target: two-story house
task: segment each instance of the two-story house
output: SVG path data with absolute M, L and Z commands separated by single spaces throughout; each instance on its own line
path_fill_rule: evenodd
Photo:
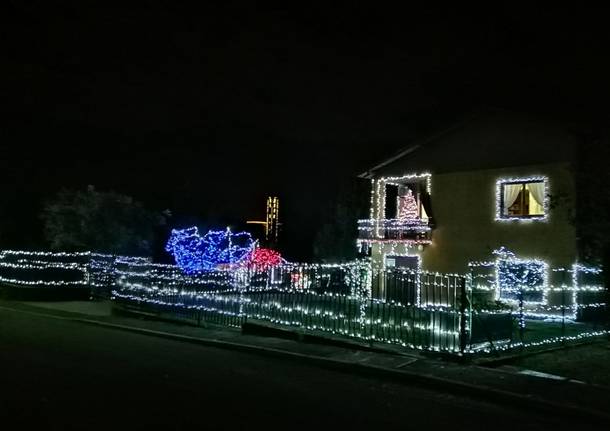
M 562 124 L 500 110 L 488 110 L 469 117 L 434 135 L 411 143 L 396 155 L 372 167 L 359 176 L 371 181 L 370 217 L 359 221 L 358 247 L 370 253 L 375 268 L 406 267 L 446 273 L 467 273 L 471 262 L 496 260 L 500 249 L 502 255 L 538 266 L 544 278 L 553 277 L 549 268 L 571 268 L 579 259 L 576 230 L 573 220 L 576 204 L 576 185 L 574 168 L 579 142 Z

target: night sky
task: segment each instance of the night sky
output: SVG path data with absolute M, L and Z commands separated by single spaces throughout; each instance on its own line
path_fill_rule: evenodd
M 282 9 L 223 2 L 223 6 L 192 9 L 170 2 L 150 1 L 146 7 L 111 7 L 108 2 L 12 1 L 2 14 L 2 130 L 0 247 L 38 248 L 43 246 L 38 212 L 44 199 L 62 187 L 83 188 L 92 183 L 99 190 L 114 190 L 132 196 L 154 210 L 171 209 L 175 225 L 225 226 L 264 216 L 264 198 L 269 194 L 279 194 L 289 258 L 306 259 L 311 256 L 311 241 L 344 183 L 352 181 L 359 172 L 408 144 L 410 140 L 481 106 L 541 112 L 563 118 L 608 119 L 609 80 L 607 22 L 602 10 L 520 7 L 515 4 L 494 11 L 430 8 L 395 10 L 380 5 L 375 9 L 353 6 L 326 8 Z

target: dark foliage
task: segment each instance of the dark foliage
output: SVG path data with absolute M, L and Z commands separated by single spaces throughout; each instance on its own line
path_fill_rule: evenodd
M 315 259 L 326 262 L 341 262 L 355 259 L 357 255 L 356 239 L 358 235 L 357 224 L 358 219 L 365 218 L 369 203 L 368 199 L 369 193 L 368 188 L 369 184 L 365 180 L 355 179 L 345 183 L 341 186 L 335 203 L 328 212 L 325 222 L 315 236 L 313 248 Z
M 575 221 L 578 234 L 579 247 L 581 258 L 584 262 L 597 265 L 605 262 L 606 269 L 610 263 L 604 257 L 610 255 L 610 189 L 608 185 L 610 181 L 610 130 L 597 129 L 583 135 L 576 172 L 578 202 L 576 208 Z
M 90 186 L 87 191 L 62 190 L 44 206 L 41 216 L 43 220 L 45 236 L 52 249 L 64 251 L 88 250 L 107 253 L 130 255 L 150 255 L 156 229 L 165 223 L 165 215 L 151 212 L 130 197 L 112 192 L 97 192 Z

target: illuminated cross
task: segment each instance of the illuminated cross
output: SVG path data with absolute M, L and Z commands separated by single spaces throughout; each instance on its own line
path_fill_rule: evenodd
M 247 221 L 247 224 L 260 224 L 264 226 L 265 230 L 265 238 L 268 243 L 277 243 L 279 234 L 279 197 L 267 197 L 266 217 L 266 221 Z

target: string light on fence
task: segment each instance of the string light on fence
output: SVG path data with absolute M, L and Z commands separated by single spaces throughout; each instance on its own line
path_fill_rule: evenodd
M 361 341 L 388 343 L 412 348 L 457 353 L 473 353 L 490 349 L 485 343 L 474 342 L 464 349 L 461 343 L 472 331 L 471 318 L 500 315 L 511 316 L 511 310 L 462 309 L 456 296 L 436 297 L 423 292 L 452 292 L 457 295 L 457 279 L 464 283 L 469 294 L 480 287 L 485 293 L 493 290 L 481 280 L 489 281 L 489 276 L 476 275 L 444 274 L 423 271 L 419 266 L 412 270 L 397 268 L 390 272 L 383 268 L 375 268 L 368 260 L 337 264 L 300 264 L 283 262 L 267 266 L 267 259 L 262 259 L 264 269 L 243 265 L 228 266 L 224 269 L 188 274 L 175 265 L 154 264 L 145 259 L 87 253 L 73 254 L 52 254 L 22 253 L 14 252 L 0 252 L 0 271 L 24 271 L 31 275 L 46 269 L 51 270 L 64 269 L 82 274 L 82 280 L 54 280 L 57 284 L 39 280 L 43 284 L 50 286 L 104 283 L 112 286 L 113 300 L 143 307 L 164 307 L 176 314 L 184 313 L 206 319 L 221 316 L 233 325 L 237 325 L 245 319 L 254 318 L 311 331 L 319 331 L 351 337 Z M 602 271 L 576 264 L 569 269 L 554 269 L 572 274 L 572 286 L 553 286 L 542 276 L 540 261 L 518 258 L 506 250 L 499 250 L 496 261 L 471 263 L 496 271 L 499 258 L 508 260 L 511 265 L 525 265 L 515 277 L 500 273 L 506 292 L 512 295 L 519 293 L 542 294 L 547 300 L 553 292 L 569 292 L 573 295 L 583 292 L 601 293 L 604 287 L 592 283 L 588 276 L 598 276 Z M 553 322 L 568 310 L 568 318 L 575 318 L 577 310 L 596 310 L 606 305 L 591 298 L 588 303 L 577 303 L 574 295 L 574 305 L 527 304 L 522 311 L 524 317 Z M 372 297 L 373 277 L 387 277 L 391 274 L 396 282 L 420 283 L 415 296 L 402 302 Z M 502 339 L 495 341 L 499 350 L 505 350 L 523 345 L 530 346 L 572 339 L 555 337 L 537 343 L 517 343 Z M 522 271 L 534 265 L 535 283 L 523 275 Z M 581 333 L 577 338 L 600 335 L 599 331 Z M 24 286 L 38 281 L 22 280 Z M 578 285 L 582 274 L 585 283 Z

